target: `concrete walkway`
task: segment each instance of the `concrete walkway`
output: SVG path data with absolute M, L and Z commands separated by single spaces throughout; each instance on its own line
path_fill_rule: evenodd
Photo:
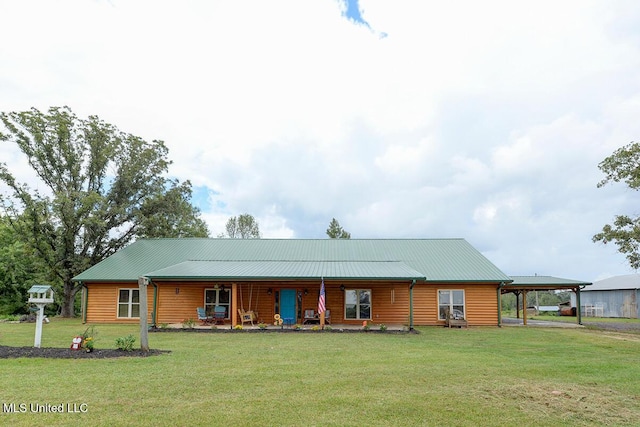
M 359 330 L 363 330 L 363 325 L 345 324 L 327 324 L 326 327 L 336 331 L 343 330 L 350 331 Z M 232 329 L 231 323 L 228 323 L 221 325 L 203 325 L 199 322 L 197 322 L 192 329 L 207 329 L 211 330 L 215 326 L 215 329 Z M 266 329 L 271 331 L 286 330 L 294 330 L 296 325 L 283 326 L 275 326 L 272 324 L 267 324 Z M 386 324 L 388 331 L 403 331 L 407 329 L 404 325 L 396 324 Z M 243 330 L 259 330 L 260 328 L 258 322 L 253 325 L 245 323 L 242 327 Z M 305 324 L 300 326 L 300 330 L 315 330 L 319 328 L 319 325 Z M 176 329 L 181 329 L 185 327 L 182 323 L 174 323 L 166 325 L 167 328 Z M 370 323 L 369 327 L 371 331 L 380 330 L 380 323 Z
M 580 325 L 576 323 L 570 322 L 559 322 L 547 321 L 535 320 L 527 319 L 527 327 L 544 327 L 567 328 L 583 328 L 585 325 Z M 511 318 L 503 318 L 502 321 L 503 326 L 523 326 L 523 319 Z

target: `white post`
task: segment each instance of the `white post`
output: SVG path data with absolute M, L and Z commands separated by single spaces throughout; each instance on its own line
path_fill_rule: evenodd
M 39 308 L 36 323 L 36 327 L 34 347 L 39 348 L 40 348 L 41 345 L 42 327 L 44 315 L 44 304 L 37 304 L 38 308 Z

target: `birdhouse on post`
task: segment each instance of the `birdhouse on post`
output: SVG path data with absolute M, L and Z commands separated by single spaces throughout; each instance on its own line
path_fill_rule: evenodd
M 37 312 L 36 329 L 34 347 L 39 348 L 41 344 L 42 324 L 44 320 L 44 306 L 54 302 L 54 293 L 52 287 L 48 285 L 34 285 L 28 290 L 29 296 L 28 302 L 36 305 L 38 309 Z

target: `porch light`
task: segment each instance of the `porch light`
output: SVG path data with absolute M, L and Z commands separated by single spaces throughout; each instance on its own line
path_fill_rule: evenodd
M 270 295 L 272 295 L 272 288 L 268 288 L 267 290 L 267 294 Z
M 307 296 L 308 294 L 308 289 L 304 289 L 304 295 Z
M 340 290 L 344 292 L 345 291 L 345 287 L 346 286 L 342 285 L 340 286 Z

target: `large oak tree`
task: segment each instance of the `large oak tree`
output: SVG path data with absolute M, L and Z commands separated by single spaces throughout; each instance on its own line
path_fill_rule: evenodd
M 0 141 L 5 144 L 15 144 L 26 156 L 30 167 L 37 178 L 34 188 L 17 180 L 12 172 L 18 166 L 0 163 L 0 183 L 4 183 L 9 190 L 0 195 L 0 203 L 15 230 L 35 252 L 63 288 L 61 315 L 67 317 L 73 316 L 74 299 L 81 285 L 71 281 L 74 276 L 122 248 L 138 237 L 208 237 L 208 230 L 197 209 L 190 204 L 191 184 L 167 178 L 166 174 L 171 163 L 167 158 L 168 150 L 162 141 L 146 141 L 141 138 L 124 132 L 94 116 L 79 118 L 67 107 L 52 107 L 45 113 L 34 108 L 28 111 L 1 113 Z M 22 218 L 18 222 L 11 218 Z

